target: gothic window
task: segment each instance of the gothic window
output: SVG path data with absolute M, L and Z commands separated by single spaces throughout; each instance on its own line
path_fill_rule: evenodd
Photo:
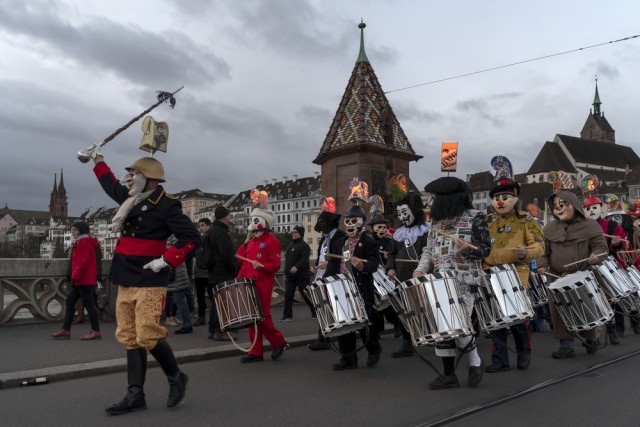
M 388 105 L 382 108 L 380 117 L 380 121 L 381 133 L 383 137 L 384 143 L 387 145 L 393 145 L 393 124 L 391 110 Z

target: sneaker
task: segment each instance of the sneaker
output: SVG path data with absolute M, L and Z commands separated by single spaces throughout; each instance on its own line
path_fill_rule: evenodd
M 248 354 L 240 358 L 241 363 L 248 363 L 261 362 L 263 361 L 263 357 L 259 356 L 251 355 L 252 354 Z
M 459 387 L 459 382 L 457 377 L 455 373 L 449 375 L 441 375 L 439 376 L 428 384 L 429 389 L 435 390 L 439 390 L 449 388 L 455 388 Z
M 476 387 L 482 381 L 483 375 L 485 368 L 484 361 L 481 361 L 481 366 L 469 366 L 468 373 L 468 386 L 472 388 Z
M 64 339 L 70 339 L 70 330 L 66 330 L 61 328 L 57 331 L 49 334 L 50 337 L 57 340 Z
M 291 317 L 281 317 L 283 318 L 279 319 L 279 322 L 292 322 L 293 320 L 293 318 Z
M 275 361 L 279 359 L 284 353 L 284 351 L 290 347 L 288 343 L 285 341 L 282 345 L 274 350 L 273 351 L 271 355 L 271 359 Z
M 328 350 L 331 348 L 329 344 L 325 342 L 317 341 L 311 344 L 307 344 L 307 347 L 311 350 L 317 351 L 324 350 Z
M 587 354 L 593 355 L 593 354 L 597 353 L 597 352 L 599 348 L 599 340 L 594 341 L 592 340 L 587 340 L 586 342 L 586 346 Z
M 336 371 L 340 371 L 347 370 L 357 369 L 357 364 L 352 363 L 344 360 L 340 360 L 340 362 L 333 365 L 332 364 L 332 369 Z
M 165 322 L 165 326 L 178 326 L 183 322 L 180 322 L 174 317 L 168 317 Z
M 565 347 L 560 347 L 558 351 L 552 353 L 552 357 L 555 359 L 566 359 L 575 357 L 575 352 L 573 348 Z
M 88 334 L 80 338 L 84 341 L 89 340 L 97 340 L 101 339 L 101 331 L 91 330 Z
M 510 371 L 510 366 L 508 365 L 503 365 L 502 363 L 495 361 L 493 361 L 491 365 L 490 365 L 485 368 L 485 372 L 490 373 L 494 373 Z

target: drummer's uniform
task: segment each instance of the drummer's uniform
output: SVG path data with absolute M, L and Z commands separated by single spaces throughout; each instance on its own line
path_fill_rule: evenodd
M 428 235 L 426 246 L 423 250 L 417 269 L 423 273 L 451 271 L 460 283 L 467 316 L 471 316 L 474 305 L 474 300 L 471 287 L 480 285 L 484 273 L 482 267 L 482 259 L 488 256 L 491 250 L 491 241 L 484 214 L 480 211 L 474 210 L 467 210 L 459 217 L 432 222 Z M 461 350 L 468 346 L 473 346 L 472 337 L 463 337 L 436 343 L 436 355 L 443 357 L 456 357 L 456 343 Z M 454 236 L 465 240 L 479 249 L 470 248 L 466 255 L 461 254 L 456 248 L 453 240 L 446 236 L 439 234 L 439 232 Z
M 379 333 L 375 325 L 379 323 L 379 313 L 374 309 L 375 299 L 374 294 L 373 273 L 376 272 L 379 264 L 378 249 L 378 245 L 363 229 L 356 238 L 352 239 L 347 238 L 344 242 L 344 251 L 349 250 L 350 256 L 356 257 L 365 260 L 362 271 L 352 267 L 348 260 L 344 260 L 344 266 L 352 275 L 355 281 L 359 291 L 364 301 L 365 309 L 371 326 L 369 328 L 369 337 L 366 347 L 370 356 L 380 353 L 381 349 L 379 341 Z M 356 337 L 354 331 L 338 337 L 340 351 L 342 355 L 341 362 L 346 363 L 353 367 L 357 366 Z M 361 329 L 360 333 L 363 340 L 366 340 L 365 329 Z
M 527 289 L 529 285 L 530 261 L 544 254 L 544 240 L 541 227 L 538 221 L 526 212 L 513 210 L 503 215 L 492 213 L 487 216 L 487 224 L 491 238 L 492 248 L 490 255 L 484 261 L 485 268 L 506 264 L 514 264 L 521 283 Z M 531 350 L 531 335 L 528 327 L 529 321 L 510 325 L 510 329 L 513 335 L 519 360 L 518 367 L 526 370 L 525 361 Z M 504 367 L 509 367 L 508 348 L 506 344 L 507 334 L 507 329 L 503 328 L 491 332 L 493 341 L 492 348 L 492 361 Z M 522 260 L 512 251 L 503 248 L 527 247 L 527 256 Z
M 116 244 L 109 274 L 110 282 L 119 286 L 116 307 L 117 326 L 116 338 L 129 349 L 144 348 L 148 350 L 153 349 L 158 341 L 166 337 L 166 330 L 159 325 L 167 287 L 171 274 L 171 269 L 167 268 L 156 273 L 149 269 L 143 269 L 144 265 L 162 256 L 174 269 L 184 262 L 186 255 L 197 246 L 201 239 L 200 234 L 190 219 L 182 211 L 181 202 L 165 192 L 162 186 L 158 186 L 151 194 L 133 207 L 123 225 L 121 236 Z M 106 163 L 102 162 L 95 165 L 94 172 L 105 192 L 120 205 L 129 198 L 128 189 L 120 184 Z M 173 234 L 177 239 L 174 245 L 166 248 L 166 239 Z
M 260 262 L 264 267 L 256 271 L 251 262 L 240 259 L 238 278 L 246 278 L 255 279 L 259 302 L 265 319 L 257 324 L 257 332 L 255 327 L 248 328 L 250 342 L 254 342 L 254 334 L 257 333 L 256 343 L 247 354 L 263 358 L 263 336 L 268 340 L 273 349 L 279 348 L 285 344 L 285 340 L 281 332 L 275 328 L 270 310 L 272 294 L 275 281 L 275 275 L 281 266 L 281 246 L 278 240 L 269 232 L 264 231 L 261 236 L 253 238 L 239 247 L 237 254 L 243 257 Z
M 372 237 L 378 246 L 379 265 L 379 269 L 384 269 L 386 275 L 387 270 L 385 267 L 389 256 L 393 248 L 393 240 L 388 237 L 378 237 L 376 233 L 372 233 Z M 385 318 L 391 323 L 395 325 L 399 323 L 398 317 L 393 307 L 389 306 L 379 312 L 379 325 L 375 325 L 381 333 L 384 329 L 384 320 Z
M 543 228 L 543 232 L 545 240 L 545 248 L 544 255 L 537 260 L 538 268 L 547 268 L 549 273 L 554 274 L 547 276 L 548 286 L 555 280 L 555 276 L 560 276 L 590 269 L 586 259 L 593 254 L 608 253 L 606 241 L 601 228 L 595 220 L 584 217 L 576 212 L 575 216 L 569 223 L 557 220 L 552 221 Z M 548 301 L 553 327 L 554 338 L 561 341 L 561 347 L 567 347 L 574 340 L 575 336 L 569 333 L 563 320 L 559 314 L 551 295 L 549 295 Z M 588 340 L 596 341 L 599 334 L 598 327 L 593 329 L 581 331 L 581 335 Z M 580 260 L 586 260 L 577 264 L 573 264 Z

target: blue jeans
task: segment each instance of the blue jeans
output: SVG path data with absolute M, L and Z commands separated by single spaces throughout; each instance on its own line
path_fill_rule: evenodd
M 177 307 L 177 308 L 181 315 L 182 319 L 182 328 L 192 328 L 191 316 L 192 317 L 189 307 L 187 291 L 191 296 L 191 300 L 193 303 L 193 297 L 192 293 L 188 290 L 184 290 L 182 291 L 172 291 L 173 300 Z

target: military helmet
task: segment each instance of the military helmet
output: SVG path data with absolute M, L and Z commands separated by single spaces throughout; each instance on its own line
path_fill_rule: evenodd
M 153 158 L 149 157 L 142 157 L 134 162 L 131 166 L 124 168 L 127 170 L 134 169 L 140 172 L 148 179 L 153 179 L 158 180 L 161 182 L 165 182 L 164 170 L 163 166 L 161 162 Z

